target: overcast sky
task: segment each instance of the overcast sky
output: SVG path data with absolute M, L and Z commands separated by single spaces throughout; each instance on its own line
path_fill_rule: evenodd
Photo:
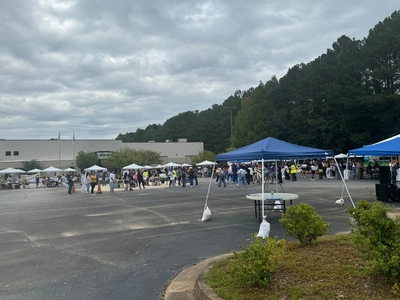
M 361 39 L 367 36 L 370 29 L 400 7 L 400 0 L 348 0 L 322 1 L 318 0 L 258 1 L 222 0 L 218 1 L 140 0 L 81 0 L 71 1 L 49 0 L 0 0 L 0 139 L 44 139 L 57 138 L 60 131 L 61 139 L 71 139 L 74 131 L 76 139 L 113 139 L 120 133 L 133 132 L 150 124 L 162 124 L 168 119 L 182 112 L 208 109 L 214 104 L 220 104 L 237 90 L 246 90 L 268 80 L 275 74 L 279 79 L 295 64 L 312 61 L 325 52 L 342 35 Z

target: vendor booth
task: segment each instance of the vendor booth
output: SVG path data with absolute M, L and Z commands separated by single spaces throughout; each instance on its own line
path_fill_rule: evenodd
M 229 152 L 217 155 L 216 160 L 217 162 L 226 161 L 248 161 L 261 160 L 262 164 L 262 174 L 264 174 L 264 160 L 279 160 L 305 158 L 324 158 L 328 156 L 333 156 L 333 151 L 314 148 L 293 144 L 270 137 L 268 138 Z M 273 195 L 273 191 L 270 193 L 265 193 L 264 182 L 264 175 L 262 181 L 263 182 L 261 194 L 255 198 L 250 195 L 248 195 L 247 199 L 257 201 L 261 201 L 261 211 L 259 208 L 260 206 L 255 205 L 257 213 L 256 216 L 264 215 L 264 206 L 269 200 L 273 200 L 277 197 Z M 260 232 L 258 236 L 264 237 L 269 234 L 262 233 L 262 227 L 267 228 L 264 220 L 260 226 Z M 293 196 L 289 198 L 289 201 L 298 198 L 298 196 L 294 194 L 289 194 Z M 280 196 L 279 198 L 283 200 L 284 196 Z M 274 208 L 275 204 L 271 207 Z M 278 208 L 281 208 L 280 204 Z
M 396 178 L 398 166 L 396 161 L 389 167 L 385 166 L 379 167 L 379 179 L 380 183 L 375 185 L 377 199 L 381 201 L 389 202 L 393 201 L 400 202 L 400 191 L 396 184 Z M 377 156 L 396 157 L 400 155 L 400 134 L 376 143 L 371 145 L 349 151 L 349 155 L 366 156 Z

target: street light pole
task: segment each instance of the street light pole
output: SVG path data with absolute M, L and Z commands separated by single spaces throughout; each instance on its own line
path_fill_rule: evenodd
M 233 148 L 233 127 L 232 112 L 233 109 L 236 109 L 236 107 L 225 107 L 226 109 L 230 109 L 230 119 L 231 135 L 231 151 Z

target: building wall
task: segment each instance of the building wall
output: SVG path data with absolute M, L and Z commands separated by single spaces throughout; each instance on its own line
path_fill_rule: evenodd
M 131 149 L 142 150 L 149 150 L 159 152 L 161 157 L 165 163 L 172 161 L 178 163 L 191 163 L 190 158 L 195 155 L 204 150 L 204 146 L 202 142 L 173 142 L 157 143 L 153 142 L 145 143 L 123 143 L 119 140 L 75 140 L 74 144 L 71 140 L 59 140 L 0 140 L 0 169 L 4 169 L 8 167 L 18 168 L 22 167 L 22 162 L 34 159 L 42 163 L 44 168 L 51 166 L 66 168 L 72 166 L 76 166 L 75 161 L 75 157 L 79 151 L 90 152 L 108 152 L 117 151 L 126 147 Z M 12 155 L 6 155 L 6 152 Z

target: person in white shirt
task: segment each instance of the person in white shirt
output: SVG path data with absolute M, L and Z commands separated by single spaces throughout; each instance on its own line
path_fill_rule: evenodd
M 246 173 L 246 171 L 242 166 L 237 172 L 239 178 L 237 186 L 238 188 L 242 185 L 244 185 L 247 189 L 246 177 L 245 179 Z
M 301 166 L 301 176 L 302 178 L 306 178 L 307 164 L 308 163 L 304 162 L 303 163 Z
M 109 184 L 110 192 L 114 192 L 115 185 L 116 181 L 116 176 L 114 172 L 115 171 L 112 171 L 109 176 L 110 176 Z
M 250 183 L 253 183 L 253 177 L 254 171 L 252 166 L 251 165 L 248 167 L 250 179 Z
M 312 163 L 311 168 L 311 181 L 315 181 L 315 177 L 314 177 L 315 175 L 315 171 L 316 173 L 317 167 L 316 168 L 315 163 Z
M 331 173 L 331 169 L 329 161 L 326 165 L 326 175 L 327 179 L 332 179 Z
M 81 184 L 81 193 L 88 193 L 86 181 L 86 177 L 84 171 L 81 175 L 81 180 L 80 178 Z

